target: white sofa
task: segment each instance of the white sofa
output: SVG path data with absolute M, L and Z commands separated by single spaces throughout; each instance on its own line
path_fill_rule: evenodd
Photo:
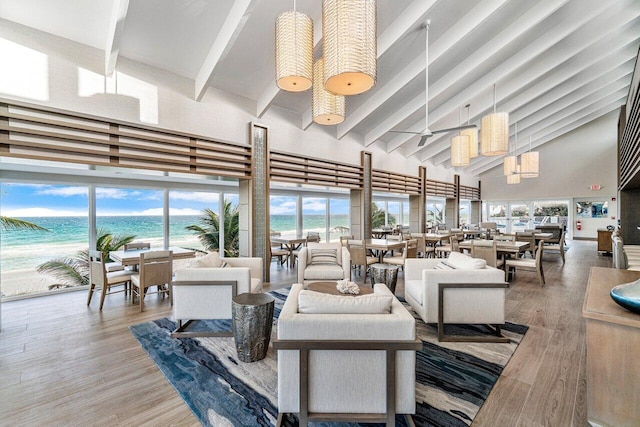
M 229 336 L 229 332 L 220 333 L 206 332 L 186 332 L 188 324 L 182 325 L 183 321 L 210 319 L 232 319 L 232 296 L 243 293 L 262 293 L 262 275 L 263 259 L 256 257 L 248 258 L 225 258 L 221 259 L 228 265 L 224 267 L 194 267 L 176 270 L 172 285 L 173 307 L 173 315 L 178 323 L 178 327 L 172 336 Z
M 278 409 L 280 413 L 298 413 L 302 425 L 306 425 L 307 412 L 326 414 L 359 415 L 371 413 L 389 415 L 387 405 L 393 406 L 390 412 L 404 414 L 415 414 L 415 350 L 422 347 L 421 341 L 415 339 L 415 319 L 383 284 L 375 284 L 373 295 L 354 297 L 322 294 L 304 289 L 302 284 L 294 284 L 282 309 L 278 322 L 278 335 L 273 347 L 278 350 Z M 365 351 L 353 349 L 359 346 L 376 345 L 376 349 L 399 344 L 401 340 L 406 350 L 396 352 L 395 400 L 386 401 L 386 351 Z M 301 353 L 308 348 L 308 399 L 302 397 L 300 374 Z M 371 311 L 378 314 L 364 314 L 363 305 L 376 304 L 386 301 L 386 309 L 379 310 L 379 306 Z M 345 346 L 339 351 L 324 349 L 323 344 L 330 347 L 337 342 Z M 370 296 L 376 299 L 367 301 Z
M 439 341 L 455 341 L 461 338 L 444 335 L 444 324 L 486 324 L 495 325 L 497 336 L 477 337 L 476 341 L 493 341 L 502 342 L 506 341 L 500 334 L 500 327 L 505 321 L 505 289 L 508 285 L 504 280 L 504 271 L 486 265 L 485 260 L 475 259 L 463 254 L 453 252 L 447 260 L 431 259 L 407 259 L 405 263 L 405 299 L 426 323 L 438 323 Z M 453 266 L 456 269 L 436 269 L 446 264 Z M 442 303 L 438 293 L 442 291 Z M 440 303 L 443 309 L 441 314 Z
M 338 242 L 336 243 L 308 243 L 308 246 L 301 249 L 298 255 L 298 283 L 302 284 L 306 287 L 309 283 L 321 281 L 334 281 L 346 279 L 350 280 L 350 267 L 351 261 L 348 249 Z M 326 249 L 331 250 L 335 249 L 337 259 L 335 264 L 320 263 L 322 264 L 312 263 L 312 259 L 313 251 L 317 249 Z

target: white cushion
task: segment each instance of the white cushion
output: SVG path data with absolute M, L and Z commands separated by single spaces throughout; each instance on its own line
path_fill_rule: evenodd
M 342 265 L 342 246 L 339 242 L 333 243 L 323 243 L 309 242 L 307 245 L 308 250 L 307 251 L 307 265 L 311 264 L 312 260 L 311 255 L 311 250 L 316 249 L 335 249 L 337 256 L 337 261 L 338 265 Z
M 447 260 L 447 264 L 454 267 L 456 269 L 464 270 L 481 269 L 486 269 L 486 261 L 483 259 L 473 258 L 467 255 L 453 251 Z
M 263 289 L 262 286 L 262 280 L 257 278 L 252 278 L 250 279 L 251 283 L 251 293 L 261 293 Z
M 302 290 L 299 294 L 298 299 L 298 312 L 308 314 L 383 314 L 390 313 L 393 297 L 390 295 L 378 295 L 372 294 L 352 297 L 352 296 L 333 295 L 306 290 Z
M 118 271 L 110 272 L 106 274 L 107 278 L 107 281 L 109 285 L 117 283 L 126 282 L 132 279 L 133 272 L 128 270 L 120 270 Z
M 193 268 L 219 268 L 223 266 L 223 261 L 220 257 L 218 252 L 212 252 L 202 257 L 198 257 L 190 260 L 190 266 Z
M 105 264 L 105 268 L 107 272 L 111 272 L 120 271 L 124 270 L 124 266 L 117 262 L 108 262 L 106 263 Z
M 338 265 L 337 258 L 337 248 L 311 248 L 309 250 L 311 257 L 311 261 L 310 265 Z
M 405 280 L 405 293 L 408 294 L 418 302 L 422 303 L 423 295 L 423 284 L 422 280 L 412 279 L 414 280 Z
M 304 280 L 339 280 L 343 279 L 344 273 L 342 267 L 336 264 L 332 265 L 321 264 L 319 265 L 308 265 L 304 272 Z

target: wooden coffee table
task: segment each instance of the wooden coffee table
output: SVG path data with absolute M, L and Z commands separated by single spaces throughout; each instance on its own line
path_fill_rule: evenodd
M 341 293 L 337 290 L 335 281 L 331 282 L 327 281 L 328 282 L 313 282 L 308 285 L 307 289 L 314 291 L 333 295 L 348 296 L 358 296 L 353 294 Z M 373 294 L 373 288 L 358 285 L 360 291 L 359 295 Z

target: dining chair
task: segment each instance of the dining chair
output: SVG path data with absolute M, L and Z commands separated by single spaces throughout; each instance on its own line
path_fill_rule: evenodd
M 545 286 L 545 281 L 542 262 L 543 248 L 545 247 L 542 240 L 541 242 L 540 240 L 535 251 L 535 258 L 531 259 L 517 258 L 519 259 L 508 259 L 506 262 L 506 268 L 507 280 L 512 273 L 514 278 L 516 270 L 535 271 L 537 274 L 541 286 Z
M 485 240 L 475 239 L 471 241 L 471 254 L 472 258 L 477 258 L 484 259 L 489 266 L 497 268 L 502 268 L 504 264 L 504 260 L 498 259 L 497 254 L 497 242 L 494 240 Z
M 387 257 L 384 257 L 383 262 L 387 264 L 397 265 L 404 269 L 405 260 L 409 258 L 417 258 L 417 239 L 404 240 L 404 247 L 401 254 L 396 255 Z
M 279 265 L 284 265 L 288 261 L 289 255 L 289 250 L 284 248 L 280 245 L 276 244 L 271 244 L 269 247 L 270 252 L 269 265 L 274 257 L 278 258 Z
M 527 250 L 523 252 L 523 258 L 528 251 L 531 255 L 531 259 L 535 257 L 536 239 L 533 231 L 529 231 L 527 232 L 516 232 L 516 241 L 521 241 L 528 242 L 529 246 Z
M 353 268 L 357 268 L 359 272 L 360 271 L 364 270 L 364 282 L 366 283 L 367 276 L 369 264 L 370 265 L 378 262 L 378 258 L 373 256 L 369 255 L 366 245 L 366 241 L 362 240 L 355 240 L 351 239 L 346 241 L 347 248 L 349 252 L 351 259 L 351 264 Z
M 423 233 L 410 233 L 410 238 L 417 240 L 417 252 L 419 257 L 425 258 L 429 257 L 433 257 L 435 253 L 435 248 L 431 246 L 426 244 L 426 239 Z
M 100 251 L 89 250 L 90 282 L 87 304 L 89 307 L 93 293 L 99 290 L 101 294 L 99 310 L 102 310 L 106 294 L 125 292 L 126 296 L 129 283 L 130 283 L 133 272 L 128 270 L 123 270 L 108 272 L 105 265 L 104 256 Z M 123 285 L 123 289 L 118 291 L 111 291 L 111 287 Z
M 152 247 L 151 246 L 150 242 L 131 242 L 133 243 L 128 243 L 124 245 L 123 250 L 127 251 L 130 250 L 150 249 Z
M 449 236 L 449 243 L 444 245 L 437 246 L 435 249 L 436 254 L 438 258 L 446 257 L 452 252 L 460 252 L 459 243 L 462 239 L 461 238 L 462 233 L 456 234 Z
M 560 237 L 559 242 L 558 244 L 552 244 L 544 245 L 545 252 L 546 251 L 558 251 L 562 259 L 564 265 L 565 261 L 565 252 L 564 248 L 565 240 L 565 231 L 563 230 Z
M 137 295 L 139 299 L 140 309 L 141 313 L 144 308 L 144 297 L 148 294 L 147 289 L 156 285 L 158 289 L 156 293 L 167 294 L 171 301 L 171 290 L 170 283 L 172 279 L 173 256 L 172 251 L 152 251 L 150 252 L 140 253 L 139 274 L 131 276 L 132 292 L 132 303 Z
M 309 231 L 307 234 L 307 243 L 310 242 L 320 242 L 320 233 L 318 232 Z
M 344 246 L 348 246 L 348 241 L 350 240 L 354 240 L 354 235 L 343 235 L 345 236 L 340 236 L 340 243 Z
M 516 241 L 516 236 L 512 235 L 495 235 L 493 239 L 493 240 L 498 241 Z

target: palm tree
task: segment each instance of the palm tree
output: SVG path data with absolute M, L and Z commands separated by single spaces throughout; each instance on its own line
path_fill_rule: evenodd
M 42 274 L 50 274 L 59 280 L 60 282 L 49 286 L 49 289 L 70 287 L 88 285 L 90 279 L 89 254 L 89 250 L 82 250 L 77 252 L 74 257 L 69 257 L 54 259 L 41 264 L 37 267 L 37 271 Z M 97 234 L 96 249 L 101 251 L 106 261 L 109 261 L 108 254 L 112 251 L 118 250 L 135 239 L 136 235 L 115 235 L 103 229 L 98 229 Z
M 203 210 L 203 214 L 199 221 L 199 223 L 185 227 L 188 231 L 193 231 L 207 251 L 219 251 L 219 217 L 215 212 L 208 208 Z M 225 199 L 223 208 L 224 216 L 224 250 L 225 256 L 232 257 L 237 257 L 239 253 L 239 209 L 237 205 L 233 206 L 231 202 Z
M 0 216 L 0 229 L 5 230 L 14 230 L 23 229 L 30 230 L 49 231 L 49 230 L 36 224 L 15 218 L 8 217 L 4 216 Z
M 379 228 L 385 226 L 385 211 L 377 206 L 375 203 L 372 203 L 372 228 Z M 390 226 L 395 225 L 396 219 L 392 216 L 388 216 L 388 225 Z

